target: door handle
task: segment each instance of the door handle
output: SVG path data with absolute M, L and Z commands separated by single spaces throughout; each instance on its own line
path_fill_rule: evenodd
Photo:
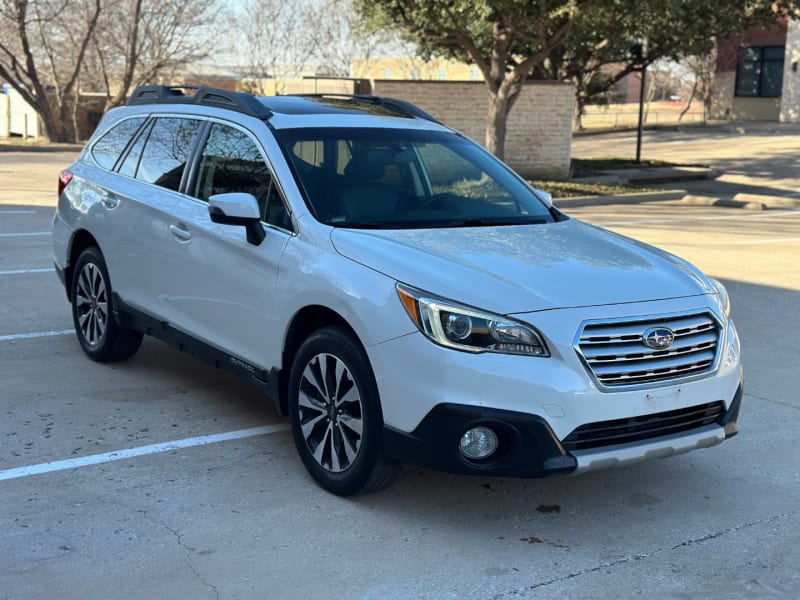
M 182 241 L 187 241 L 191 240 L 192 236 L 190 232 L 181 225 L 173 224 L 169 226 L 169 230 L 174 236 Z

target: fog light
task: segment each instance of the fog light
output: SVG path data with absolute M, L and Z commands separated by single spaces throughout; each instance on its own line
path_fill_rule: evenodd
M 478 460 L 486 458 L 493 454 L 498 448 L 498 438 L 495 432 L 491 428 L 484 426 L 479 426 L 466 431 L 462 436 L 459 443 L 459 449 L 463 456 L 472 460 Z

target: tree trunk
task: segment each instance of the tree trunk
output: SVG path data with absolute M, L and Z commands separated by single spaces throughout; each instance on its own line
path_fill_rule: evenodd
M 65 142 L 64 128 L 60 119 L 50 104 L 50 98 L 46 96 L 36 98 L 36 103 L 32 105 L 34 109 L 42 120 L 45 135 L 50 142 Z M 46 102 L 47 106 L 43 106 Z
M 696 75 L 695 77 L 693 87 L 689 96 L 689 99 L 685 108 L 679 113 L 678 121 L 681 122 L 686 113 L 689 111 L 691 107 L 698 88 L 698 79 Z
M 501 160 L 505 160 L 505 143 L 506 139 L 508 115 L 520 92 L 522 86 L 521 82 L 512 82 L 505 80 L 499 87 L 497 92 L 489 91 L 489 100 L 485 141 L 486 148 Z
M 496 156 L 502 160 L 505 158 L 505 140 L 507 129 L 508 107 L 507 99 L 500 98 L 498 94 L 490 93 L 487 120 L 485 143 L 486 148 Z

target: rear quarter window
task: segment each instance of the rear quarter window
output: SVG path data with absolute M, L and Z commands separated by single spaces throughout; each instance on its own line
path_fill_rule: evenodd
M 140 180 L 155 184 L 178 192 L 184 171 L 191 154 L 194 140 L 201 128 L 201 121 L 185 118 L 171 117 L 157 118 L 151 130 L 144 148 L 135 177 Z
M 92 148 L 91 153 L 95 161 L 104 169 L 111 170 L 126 147 L 134 135 L 145 121 L 145 117 L 136 117 L 123 120 L 114 126 L 97 141 Z

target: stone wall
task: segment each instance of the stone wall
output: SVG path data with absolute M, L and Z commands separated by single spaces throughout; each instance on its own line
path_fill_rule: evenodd
M 793 20 L 788 23 L 787 31 L 786 46 L 780 115 L 780 122 L 800 123 L 800 69 L 798 65 L 800 61 L 800 22 Z
M 715 75 L 712 91 L 709 118 L 714 119 L 723 120 L 732 118 L 734 93 L 735 89 L 736 71 L 735 70 L 718 70 Z
M 517 172 L 527 177 L 564 179 L 569 176 L 574 104 L 574 87 L 570 84 L 555 82 L 533 82 L 525 85 L 509 115 L 506 140 L 505 160 Z M 373 94 L 406 100 L 418 106 L 445 124 L 460 131 L 482 145 L 484 144 L 488 105 L 488 92 L 485 82 L 375 80 L 373 84 Z

